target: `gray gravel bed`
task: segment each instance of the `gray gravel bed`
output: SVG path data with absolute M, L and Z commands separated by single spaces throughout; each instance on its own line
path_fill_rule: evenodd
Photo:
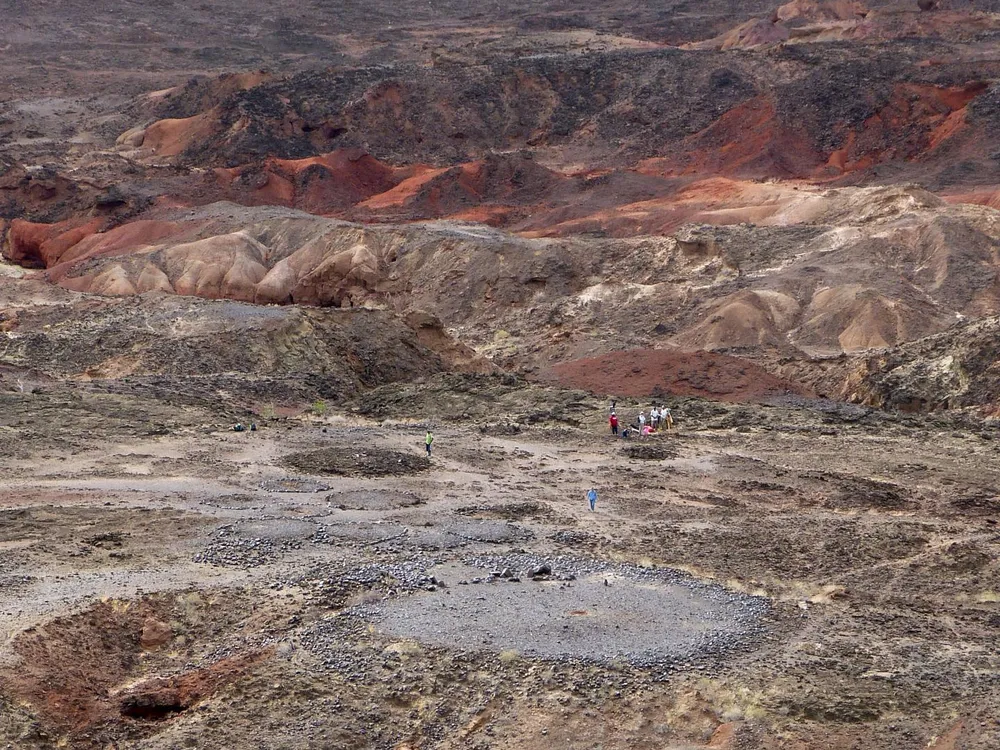
M 475 651 L 514 651 L 526 657 L 606 663 L 621 661 L 646 668 L 687 662 L 736 650 L 752 641 L 770 607 L 767 599 L 742 595 L 717 585 L 703 584 L 676 570 L 647 568 L 564 556 L 543 558 L 527 554 L 475 556 L 466 561 L 471 572 L 482 571 L 485 575 L 452 581 L 445 575 L 446 588 L 390 599 L 360 608 L 356 613 L 375 622 L 382 632 L 390 636 L 412 638 L 432 645 Z M 547 571 L 531 580 L 531 571 Z
M 366 510 L 373 511 L 406 508 L 424 504 L 426 500 L 415 493 L 403 491 L 369 490 L 351 490 L 331 493 L 325 497 L 326 501 L 334 507 L 345 510 Z
M 451 534 L 466 540 L 489 543 L 506 543 L 530 540 L 535 536 L 528 528 L 504 521 L 457 519 L 440 525 L 440 530 L 444 533 Z
M 301 549 L 305 540 L 309 539 L 316 530 L 316 525 L 294 519 L 256 519 L 221 526 L 215 532 L 211 541 L 193 557 L 194 562 L 224 567 L 249 569 L 273 563 L 288 551 Z
M 309 493 L 324 492 L 330 490 L 330 485 L 309 478 L 293 477 L 286 477 L 284 478 L 278 478 L 266 479 L 260 482 L 258 486 L 262 490 L 270 492 L 289 493 Z
M 266 539 L 277 542 L 292 540 L 305 540 L 311 538 L 317 531 L 317 524 L 306 520 L 281 518 L 240 521 L 227 528 L 231 534 L 244 539 Z
M 449 550 L 464 547 L 470 545 L 470 540 L 435 527 L 421 528 L 412 528 L 406 539 L 407 547 L 428 551 L 439 550 Z
M 321 522 L 312 538 L 314 542 L 324 544 L 341 544 L 348 543 L 375 544 L 405 537 L 408 532 L 407 527 L 391 523 L 349 522 L 326 524 Z

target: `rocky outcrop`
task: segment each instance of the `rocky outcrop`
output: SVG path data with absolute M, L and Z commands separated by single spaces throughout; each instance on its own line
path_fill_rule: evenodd
M 21 304 L 5 308 L 15 323 L 3 334 L 7 361 L 34 372 L 57 377 L 104 378 L 165 376 L 186 378 L 213 377 L 283 383 L 293 392 L 321 392 L 328 397 L 351 395 L 365 388 L 402 380 L 408 381 L 441 372 L 489 372 L 493 367 L 447 334 L 433 319 L 408 324 L 392 312 L 373 310 L 328 310 L 299 307 L 266 307 L 226 300 L 214 301 L 159 294 L 117 298 L 82 298 L 70 292 L 48 294 L 44 305 L 22 291 L 32 283 L 0 279 L 0 295 L 8 284 L 19 284 Z
M 948 331 L 863 358 L 849 371 L 841 395 L 850 400 L 882 408 L 921 412 L 957 408 L 975 407 L 991 415 L 1000 416 L 1000 367 L 1000 318 L 992 317 L 956 326 Z

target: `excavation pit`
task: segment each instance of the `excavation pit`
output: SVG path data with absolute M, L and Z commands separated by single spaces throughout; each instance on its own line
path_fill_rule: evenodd
M 769 606 L 765 599 L 743 595 L 716 585 L 703 584 L 677 571 L 582 561 L 554 560 L 550 573 L 531 579 L 531 571 L 539 568 L 541 561 L 525 555 L 479 558 L 474 564 L 444 566 L 430 572 L 447 586 L 390 599 L 373 606 L 369 614 L 384 635 L 412 639 L 432 645 L 472 651 L 514 652 L 524 657 L 554 660 L 579 660 L 596 663 L 626 662 L 638 666 L 677 665 L 749 646 L 760 631 Z

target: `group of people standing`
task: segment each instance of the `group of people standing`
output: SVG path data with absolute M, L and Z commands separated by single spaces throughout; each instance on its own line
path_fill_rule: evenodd
M 641 411 L 634 423 L 623 428 L 620 434 L 620 423 L 616 411 L 616 402 L 612 401 L 609 417 L 610 432 L 615 436 L 621 435 L 624 439 L 634 434 L 645 436 L 664 429 L 669 430 L 674 426 L 670 408 L 664 406 L 658 407 L 654 405 L 650 410 L 648 419 L 645 411 Z

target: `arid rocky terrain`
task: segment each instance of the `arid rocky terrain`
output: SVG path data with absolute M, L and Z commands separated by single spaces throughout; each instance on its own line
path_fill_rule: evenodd
M 307 749 L 991 750 L 1000 746 L 1000 492 L 997 466 L 1000 383 L 1000 4 L 987 0 L 859 0 L 455 3 L 450 0 L 297 4 L 0 0 L 0 749 Z M 624 426 L 655 405 L 671 407 L 676 427 L 641 439 L 612 437 L 606 420 L 613 401 Z

